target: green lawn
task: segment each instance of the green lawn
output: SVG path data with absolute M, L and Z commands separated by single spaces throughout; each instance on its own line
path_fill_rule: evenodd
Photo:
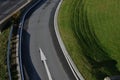
M 9 33 L 9 29 L 5 30 L 1 33 L 3 34 L 0 34 L 0 80 L 6 80 L 7 76 L 8 76 L 7 73 L 7 66 L 6 59 L 7 55 L 6 57 L 7 53 L 7 44 Z
M 120 74 L 120 53 L 119 55 L 120 49 L 120 35 L 119 37 L 120 31 L 120 0 L 63 0 L 63 1 L 58 18 L 59 27 L 61 36 L 68 51 L 79 70 L 85 78 L 87 80 L 103 80 L 103 78 L 107 76 L 111 76 Z

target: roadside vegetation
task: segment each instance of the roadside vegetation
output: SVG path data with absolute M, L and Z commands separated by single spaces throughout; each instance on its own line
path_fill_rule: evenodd
M 120 35 L 119 37 L 120 31 L 120 6 L 120 1 L 118 0 L 63 0 L 58 18 L 59 27 L 60 33 L 64 42 L 65 45 L 69 53 L 79 70 L 82 74 L 86 80 L 102 80 L 105 78 L 103 77 L 109 76 L 120 75 Z
M 7 29 L 3 31 L 0 35 L 0 80 L 7 80 L 8 79 L 7 66 L 7 61 L 6 63 L 7 55 L 7 43 L 10 29 Z
M 0 34 L 0 80 L 8 80 L 8 69 L 7 69 L 7 45 L 8 45 L 8 37 L 9 37 L 9 33 L 10 33 L 10 27 L 7 27 L 2 30 L 2 33 Z M 13 15 L 11 21 L 9 22 L 5 26 L 10 26 L 13 22 L 14 24 L 18 24 L 19 21 L 20 12 L 17 12 L 16 14 Z M 15 75 L 16 75 L 16 74 Z M 15 76 L 16 77 L 16 76 Z

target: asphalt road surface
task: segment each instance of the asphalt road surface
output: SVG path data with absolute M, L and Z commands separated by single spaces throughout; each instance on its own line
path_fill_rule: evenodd
M 28 1 L 26 0 L 0 0 L 0 20 L 4 19 L 4 18 L 14 11 L 20 7 L 26 2 Z
M 56 38 L 53 27 L 54 13 L 57 5 L 59 1 L 60 0 L 48 0 L 41 4 L 39 4 L 39 6 L 33 13 L 29 18 L 27 18 L 24 28 L 22 42 L 22 56 L 23 62 L 24 72 L 26 79 L 27 80 L 48 80 L 48 78 L 43 62 L 41 61 L 41 57 L 39 52 L 39 48 L 41 48 L 47 59 L 47 64 L 50 71 L 51 75 L 53 79 L 54 80 L 75 80 L 75 79 L 63 55 L 63 53 L 62 53 Z

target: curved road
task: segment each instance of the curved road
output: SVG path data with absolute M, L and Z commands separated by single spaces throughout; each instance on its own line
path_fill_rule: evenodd
M 22 48 L 22 52 L 24 72 L 25 75 L 27 80 L 48 80 L 48 78 L 43 62 L 41 61 L 41 57 L 39 52 L 39 48 L 41 48 L 47 59 L 47 64 L 50 71 L 51 75 L 53 79 L 54 80 L 75 80 L 75 79 L 64 57 L 62 52 L 59 48 L 59 45 L 56 38 L 53 27 L 54 15 L 55 10 L 59 1 L 60 0 L 48 0 L 41 4 L 40 3 L 38 9 L 27 19 L 24 28 L 23 33 Z

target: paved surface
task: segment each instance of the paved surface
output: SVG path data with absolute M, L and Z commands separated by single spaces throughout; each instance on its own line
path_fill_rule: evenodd
M 54 27 L 56 35 L 58 39 L 58 41 L 63 52 L 65 56 L 65 58 L 66 58 L 69 65 L 70 66 L 72 67 L 70 67 L 76 79 L 77 80 L 85 80 L 77 68 L 73 61 L 71 57 L 67 51 L 67 50 L 60 35 L 59 28 L 57 20 L 58 20 L 58 14 L 59 16 L 58 12 L 59 14 L 59 10 L 63 1 L 63 0 L 60 1 L 55 13 L 54 20 Z
M 28 1 L 26 0 L 0 0 L 0 21 L 10 14 L 11 13 L 20 7 L 25 3 Z
M 54 24 L 53 23 L 54 17 L 54 12 L 56 7 L 59 0 L 47 0 L 44 4 L 35 11 L 30 17 L 28 21 L 26 21 L 25 30 L 23 32 L 23 40 L 22 49 L 23 65 L 25 73 L 27 80 L 48 80 L 47 74 L 43 63 L 42 62 L 40 58 L 41 58 L 39 51 L 39 48 L 41 48 L 45 55 L 47 59 L 47 63 L 50 70 L 50 72 L 52 76 L 53 80 L 75 80 L 75 79 L 67 64 L 63 55 L 60 50 L 57 42 L 55 36 L 53 28 Z

